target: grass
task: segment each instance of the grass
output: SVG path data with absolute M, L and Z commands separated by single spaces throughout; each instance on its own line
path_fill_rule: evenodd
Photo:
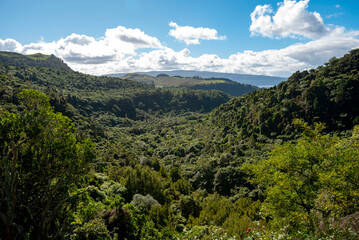
M 21 59 L 28 58 L 34 60 L 45 60 L 49 58 L 50 56 L 51 55 L 46 55 L 39 53 L 28 55 L 23 55 L 18 53 L 12 52 L 8 52 L 2 51 L 1 53 L 0 51 L 0 56 L 7 57 L 13 59 Z
M 40 53 L 36 53 L 36 54 L 27 55 L 25 56 L 34 60 L 45 60 L 49 58 L 51 56 L 49 55 L 45 55 Z

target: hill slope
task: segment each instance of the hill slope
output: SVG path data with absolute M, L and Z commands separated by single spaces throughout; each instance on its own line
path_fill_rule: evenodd
M 25 56 L 16 54 L 9 55 L 16 58 L 14 61 L 10 57 L 2 59 L 11 61 L 0 65 L 0 100 L 7 101 L 8 97 L 16 95 L 21 89 L 26 88 L 37 89 L 47 93 L 55 93 L 64 103 L 69 103 L 79 111 L 83 116 L 99 118 L 100 116 L 104 117 L 103 122 L 107 122 L 111 126 L 121 122 L 120 118 L 139 119 L 143 119 L 153 115 L 158 115 L 171 112 L 177 113 L 184 112 L 198 112 L 202 113 L 210 111 L 221 104 L 225 103 L 230 99 L 230 95 L 217 91 L 210 91 L 179 89 L 172 90 L 168 89 L 157 89 L 131 80 L 111 77 L 98 77 L 71 71 L 48 68 L 42 67 L 42 68 L 23 65 L 11 64 L 12 62 L 19 62 L 18 59 L 25 59 L 25 64 L 29 58 Z M 39 59 L 39 57 L 46 58 L 44 55 L 31 56 Z M 49 55 L 47 59 L 53 58 Z
M 281 83 L 275 87 L 261 91 L 259 90 L 252 92 L 244 97 L 236 98 L 221 106 L 211 113 L 211 117 L 217 122 L 218 126 L 224 126 L 232 132 L 238 132 L 243 136 L 250 136 L 253 134 L 262 134 L 268 137 L 272 137 L 284 134 L 290 134 L 293 130 L 291 123 L 294 118 L 302 118 L 309 123 L 318 122 L 322 122 L 326 124 L 329 130 L 342 130 L 351 129 L 354 125 L 359 123 L 359 50 L 357 49 L 339 59 L 332 58 L 326 65 L 308 71 L 298 72 L 294 73 L 287 81 Z
M 327 125 L 326 131 L 332 134 L 336 132 L 344 135 L 359 122 L 359 50 L 354 50 L 342 58 L 338 59 L 332 59 L 327 65 L 312 70 L 294 73 L 287 81 L 269 89 L 257 90 L 241 97 L 235 98 L 220 106 L 204 117 L 195 121 L 190 121 L 167 128 L 163 127 L 163 121 L 171 121 L 172 119 L 142 124 L 138 123 L 144 131 L 130 140 L 127 145 L 136 142 L 138 147 L 133 145 L 134 151 L 147 157 L 150 161 L 157 159 L 168 168 L 175 166 L 180 166 L 183 174 L 189 181 L 194 189 L 205 189 L 209 192 L 215 192 L 223 195 L 236 197 L 245 196 L 255 199 L 263 198 L 262 191 L 259 186 L 253 186 L 248 180 L 248 176 L 241 167 L 243 163 L 265 158 L 274 146 L 284 141 L 296 139 L 300 136 L 300 130 L 293 125 L 293 119 L 302 118 L 311 125 L 316 122 L 321 122 Z M 151 144 L 151 150 L 147 152 L 141 152 L 140 147 L 146 144 Z
M 149 75 L 136 73 L 131 73 L 121 77 L 125 79 L 129 79 L 146 84 L 153 85 L 160 88 L 164 87 L 169 88 L 173 87 L 180 88 L 196 89 L 207 90 L 219 90 L 224 92 L 233 96 L 240 96 L 247 93 L 257 89 L 257 87 L 248 84 L 244 84 L 237 82 L 224 78 L 210 78 L 192 77 L 170 76 L 166 74 L 160 74 L 155 77 Z
M 53 55 L 45 55 L 40 53 L 29 55 L 23 55 L 18 53 L 10 52 L 0 51 L 0 63 L 4 63 L 13 64 L 19 66 L 26 66 L 43 67 L 61 70 L 72 71 L 72 69 L 60 59 L 56 57 Z

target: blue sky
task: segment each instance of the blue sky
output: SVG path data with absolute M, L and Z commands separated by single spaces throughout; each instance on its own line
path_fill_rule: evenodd
M 359 1 L 353 0 L 220 0 L 184 0 L 180 1 L 168 0 L 110 0 L 94 1 L 88 0 L 36 1 L 14 0 L 10 1 L 0 0 L 0 50 L 13 51 L 28 54 L 39 52 L 58 55 L 75 70 L 98 75 L 107 73 L 183 69 L 288 76 L 294 71 L 317 67 L 333 56 L 339 57 L 352 49 L 359 47 Z

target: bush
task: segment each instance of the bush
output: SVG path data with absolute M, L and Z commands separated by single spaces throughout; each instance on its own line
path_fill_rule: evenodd
M 144 196 L 140 194 L 136 194 L 133 196 L 133 200 L 130 202 L 139 210 L 145 212 L 149 212 L 152 206 L 160 206 L 160 205 L 152 196 L 148 194 L 145 196 Z

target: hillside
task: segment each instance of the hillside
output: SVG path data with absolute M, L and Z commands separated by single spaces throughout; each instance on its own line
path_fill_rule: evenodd
M 151 86 L 145 85 L 131 80 L 111 77 L 99 77 L 83 74 L 78 72 L 41 67 L 11 65 L 11 60 L 10 63 L 0 64 L 0 74 L 2 81 L 0 84 L 3 98 L 8 95 L 12 95 L 24 88 L 31 88 L 40 90 L 49 93 L 54 93 L 65 105 L 69 103 L 84 116 L 89 117 L 98 117 L 102 116 L 104 122 L 113 125 L 122 122 L 121 118 L 138 119 L 136 120 L 147 118 L 153 115 L 166 113 L 194 112 L 203 113 L 208 112 L 223 103 L 229 100 L 230 96 L 222 92 L 216 91 L 208 91 L 181 89 L 174 90 L 166 89 L 156 89 Z
M 311 70 L 294 73 L 288 80 L 268 89 L 258 89 L 235 99 L 220 91 L 159 88 L 127 79 L 95 76 L 49 68 L 0 64 L 0 143 L 1 148 L 0 183 L 0 211 L 3 215 L 0 221 L 0 239 L 22 239 L 26 238 L 57 239 L 60 235 L 70 239 L 259 239 L 357 239 L 359 232 L 357 224 L 359 208 L 359 127 L 354 125 L 359 124 L 359 48 L 338 59 L 332 58 L 326 65 Z M 193 79 L 188 81 L 227 81 L 224 79 Z M 170 81 L 168 76 L 161 75 L 152 79 L 163 78 L 163 82 Z M 146 76 L 135 74 L 131 77 L 151 79 Z M 41 220 L 45 216 L 47 222 Z
M 350 53 L 339 59 L 332 58 L 326 65 L 312 70 L 294 73 L 287 81 L 283 82 L 276 86 L 262 91 L 257 90 L 244 97 L 236 98 L 221 106 L 211 113 L 212 120 L 217 122 L 218 126 L 224 126 L 232 131 L 248 137 L 254 134 L 261 134 L 267 137 L 273 137 L 290 134 L 293 130 L 292 121 L 295 118 L 301 118 L 312 125 L 315 122 L 322 122 L 326 124 L 327 128 L 331 131 L 352 129 L 354 125 L 359 124 L 359 75 L 358 71 L 359 67 L 359 50 L 352 50 Z
M 4 63 L 13 64 L 17 66 L 26 66 L 43 67 L 61 70 L 72 71 L 72 69 L 60 59 L 56 57 L 53 55 L 46 55 L 38 53 L 36 54 L 28 55 L 24 55 L 12 52 L 8 52 L 0 51 L 0 63 Z
M 178 70 L 173 71 L 158 71 L 142 72 L 138 72 L 138 74 L 145 74 L 150 76 L 155 77 L 160 74 L 165 74 L 171 76 L 176 76 L 189 77 L 198 76 L 202 78 L 221 78 L 230 79 L 237 82 L 245 84 L 253 85 L 259 87 L 270 87 L 278 84 L 283 81 L 287 80 L 287 78 L 271 76 L 259 75 L 242 74 L 224 73 L 216 72 L 200 71 Z M 112 74 L 109 76 L 122 77 L 128 73 L 121 73 L 119 74 Z
M 130 79 L 142 83 L 152 85 L 159 88 L 180 88 L 208 90 L 217 90 L 222 91 L 233 96 L 240 96 L 250 92 L 258 88 L 251 85 L 239 83 L 228 79 L 222 78 L 210 78 L 192 77 L 170 76 L 166 74 L 160 74 L 155 77 L 149 75 L 136 73 L 131 73 L 120 77 L 124 79 Z
M 357 135 L 357 130 L 351 131 L 359 118 L 358 105 L 359 80 L 358 75 L 359 50 L 354 50 L 342 58 L 330 60 L 326 65 L 312 70 L 294 73 L 288 80 L 270 89 L 258 90 L 246 95 L 230 100 L 199 120 L 181 122 L 168 128 L 163 126 L 174 119 L 169 118 L 154 122 L 138 125 L 142 132 L 120 144 L 116 143 L 112 153 L 129 157 L 126 146 L 132 146 L 132 151 L 140 160 L 145 158 L 149 165 L 157 160 L 167 169 L 180 169 L 181 179 L 186 179 L 194 191 L 190 195 L 182 184 L 177 190 L 183 194 L 178 203 L 191 202 L 190 209 L 180 206 L 182 216 L 189 216 L 188 212 L 204 225 L 214 221 L 216 225 L 227 229 L 227 233 L 245 238 L 246 229 L 268 227 L 276 230 L 267 236 L 280 235 L 283 224 L 289 224 L 285 234 L 302 239 L 314 236 L 356 236 L 349 230 L 335 230 L 331 232 L 318 223 L 302 222 L 303 216 L 314 221 L 338 221 L 344 226 L 355 226 L 341 221 L 353 218 L 352 214 L 359 211 L 356 205 L 355 195 L 359 189 L 353 185 L 357 178 L 358 160 L 354 153 L 358 142 L 353 140 Z M 339 183 L 350 185 L 352 193 L 344 193 L 336 187 Z M 255 214 L 263 214 L 258 205 L 269 208 L 265 219 Z M 343 167 L 344 180 L 334 173 L 339 166 Z M 253 230 L 253 236 L 264 236 L 264 229 Z M 280 186 L 286 186 L 291 191 L 282 193 Z M 125 170 L 121 167 L 114 170 L 114 174 Z M 151 191 L 137 190 L 144 195 Z M 348 169 L 343 165 L 353 167 L 353 173 Z M 294 213 L 300 217 L 292 219 Z M 305 119 L 293 121 L 296 117 Z M 342 200 L 340 194 L 347 195 Z M 238 229 L 238 220 L 242 225 Z M 337 200 L 326 200 L 333 197 Z M 321 234 L 313 231 L 324 231 Z M 299 201 L 305 199 L 303 204 Z M 326 124 L 325 128 L 320 123 Z M 272 172 L 277 172 L 273 177 Z

